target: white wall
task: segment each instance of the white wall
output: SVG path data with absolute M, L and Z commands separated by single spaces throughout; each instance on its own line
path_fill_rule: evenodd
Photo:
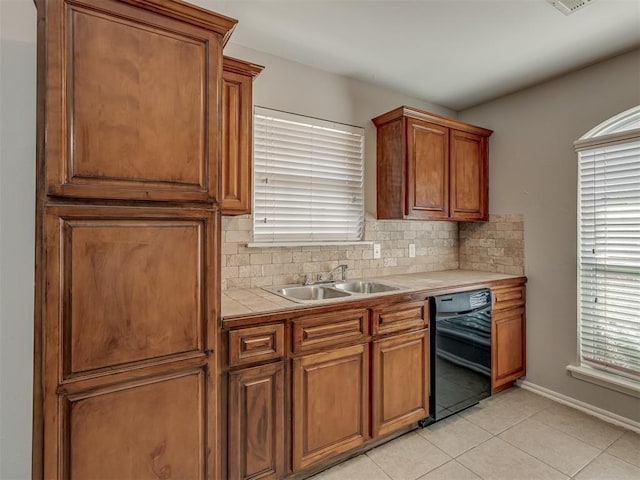
M 640 103 L 640 50 L 632 52 L 520 92 L 459 113 L 459 118 L 494 130 L 490 146 L 490 212 L 495 214 L 517 212 L 525 214 L 525 256 L 526 274 L 529 279 L 527 295 L 528 380 L 546 388 L 640 422 L 638 399 L 569 377 L 565 367 L 576 362 L 577 355 L 576 298 L 576 229 L 577 159 L 572 143 L 587 131 L 614 115 Z
M 265 70 L 254 81 L 254 101 L 256 105 L 358 126 L 365 127 L 365 210 L 375 216 L 376 208 L 376 129 L 370 119 L 402 105 L 408 105 L 435 113 L 455 117 L 455 112 L 449 109 L 376 86 L 319 70 L 275 56 L 230 43 L 224 49 L 225 54 L 265 66 Z
M 33 340 L 33 308 L 35 184 L 36 10 L 31 0 L 0 0 L 0 480 L 30 479 L 31 463 Z

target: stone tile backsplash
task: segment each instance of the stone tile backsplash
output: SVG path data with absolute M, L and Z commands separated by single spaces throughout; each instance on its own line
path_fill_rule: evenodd
M 502 215 L 490 215 L 488 222 L 479 223 L 465 222 L 459 224 L 459 269 L 502 273 L 520 275 L 524 275 L 524 220 L 522 214 L 504 214 Z
M 453 222 L 398 221 L 366 219 L 364 240 L 381 244 L 381 259 L 373 259 L 373 245 L 249 248 L 245 245 L 252 240 L 252 217 L 248 216 L 223 217 L 222 258 L 222 289 L 258 287 L 302 282 L 306 273 L 314 277 L 319 273 L 327 273 L 341 263 L 348 264 L 347 278 L 376 277 L 386 275 L 435 271 L 458 268 L 458 225 Z M 415 244 L 417 257 L 409 258 L 409 243 Z
M 460 269 L 517 274 L 524 273 L 523 215 L 491 215 L 487 223 L 461 223 L 441 221 L 406 221 L 366 219 L 364 240 L 381 244 L 381 259 L 373 259 L 373 245 L 248 248 L 246 244 L 252 241 L 252 216 L 222 217 L 222 289 L 261 287 L 303 282 L 305 273 L 314 277 L 319 273 L 327 273 L 341 263 L 348 264 L 347 278 L 373 278 L 386 275 Z M 409 258 L 409 247 L 411 243 L 415 244 L 417 255 L 413 258 Z

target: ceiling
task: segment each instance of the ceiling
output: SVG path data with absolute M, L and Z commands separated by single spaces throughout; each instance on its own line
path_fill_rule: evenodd
M 458 111 L 532 85 L 640 46 L 640 0 L 593 0 L 585 7 L 566 17 L 546 0 L 427 0 L 416 1 L 392 0 L 190 0 L 191 2 L 239 20 L 230 42 L 345 76 L 386 87 Z

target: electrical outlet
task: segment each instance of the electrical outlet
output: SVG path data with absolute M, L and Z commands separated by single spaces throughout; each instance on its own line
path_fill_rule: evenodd
M 415 244 L 409 244 L 409 257 L 412 258 L 416 256 L 416 251 Z
M 381 257 L 381 245 L 376 243 L 377 244 L 373 244 L 373 258 L 376 259 L 380 259 Z

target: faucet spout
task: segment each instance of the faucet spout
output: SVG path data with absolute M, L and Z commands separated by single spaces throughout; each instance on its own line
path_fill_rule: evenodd
M 340 281 L 345 281 L 346 279 L 346 272 L 349 266 L 345 264 L 341 264 L 336 267 L 330 272 L 331 278 L 335 280 L 334 276 L 334 272 L 339 269 L 340 269 Z
M 304 277 L 303 285 L 308 286 L 308 285 L 329 284 L 336 281 L 346 281 L 346 272 L 349 266 L 345 264 L 341 264 L 336 267 L 326 274 L 321 273 L 317 274 L 316 281 L 312 281 L 312 276 L 309 274 L 305 274 Z M 334 273 L 340 268 L 340 278 L 336 279 Z

